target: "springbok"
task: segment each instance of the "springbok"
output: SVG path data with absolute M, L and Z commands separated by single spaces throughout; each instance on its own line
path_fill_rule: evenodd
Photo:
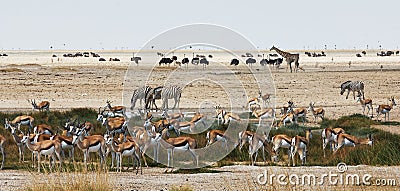
M 336 147 L 338 135 L 346 132 L 341 128 L 326 128 L 321 132 L 322 142 L 323 140 L 322 145 L 324 154 L 324 158 L 326 156 L 325 151 L 325 147 L 326 149 L 327 144 L 331 143 L 330 145 L 330 149 L 332 150 Z
M 5 157 L 6 156 L 4 144 L 6 142 L 6 138 L 4 136 L 0 135 L 0 149 L 2 156 L 2 163 L 0 169 L 0 170 L 3 169 L 4 165 Z
M 281 117 L 279 122 L 276 127 L 276 129 L 280 128 L 282 125 L 282 123 L 284 127 L 286 127 L 286 123 L 288 122 L 293 123 L 294 119 L 294 115 L 291 113 L 287 113 L 285 114 Z
M 372 116 L 373 114 L 373 110 L 372 99 L 366 98 L 368 99 L 364 99 L 360 96 L 358 96 L 356 103 L 359 102 L 360 102 L 361 105 L 363 109 L 363 115 L 365 114 L 365 110 L 366 106 L 368 109 L 367 114 L 368 116 L 371 109 L 372 111 Z
M 217 123 L 219 126 L 219 121 L 221 120 L 222 122 L 220 123 L 225 125 L 229 122 L 233 120 L 237 121 L 241 121 L 240 117 L 238 115 L 231 112 L 227 112 L 220 107 L 221 106 L 216 106 L 217 119 Z
M 122 172 L 122 162 L 123 156 L 133 156 L 137 160 L 141 170 L 141 174 L 142 174 L 142 170 L 141 165 L 139 154 L 140 154 L 140 149 L 138 145 L 134 142 L 131 141 L 123 142 L 119 144 L 116 143 L 113 138 L 108 138 L 106 144 L 111 145 L 111 149 L 116 153 L 117 163 L 117 171 L 120 170 L 118 171 Z M 138 173 L 139 167 L 138 166 L 136 173 L 137 175 Z M 133 170 L 135 167 L 136 166 L 133 166 Z
M 184 119 L 184 113 L 183 115 L 180 111 L 180 113 L 168 114 L 168 111 L 167 110 L 163 110 L 163 111 L 161 115 L 167 119 L 170 120 L 176 120 L 180 121 Z
M 50 138 L 51 140 L 55 140 L 59 142 L 60 142 L 61 146 L 61 155 L 65 160 L 65 150 L 67 150 L 69 151 L 69 155 L 70 161 L 75 162 L 74 157 L 74 152 L 75 146 L 73 142 L 73 136 L 59 135 L 55 135 Z
M 190 137 L 185 137 L 167 138 L 169 135 L 168 129 L 165 128 L 162 132 L 162 139 L 160 142 L 162 146 L 166 149 L 167 149 L 168 156 L 168 160 L 166 172 L 170 166 L 173 170 L 174 162 L 173 158 L 174 156 L 174 152 L 175 150 L 179 151 L 179 150 L 183 151 L 187 151 L 192 155 L 194 164 L 198 167 L 198 156 L 195 152 L 194 149 L 196 149 L 197 145 L 197 141 L 194 139 Z
M 7 117 L 5 120 L 5 126 L 4 124 L 5 129 L 7 129 L 12 126 L 18 126 L 18 130 L 20 130 L 20 125 L 25 125 L 29 126 L 29 129 L 32 129 L 33 127 L 34 118 L 30 116 L 24 115 L 20 115 L 22 116 L 18 116 L 11 121 L 8 121 Z
M 211 130 L 207 132 L 206 137 L 207 141 L 206 146 L 208 146 L 214 143 L 214 142 L 221 141 L 221 143 L 224 143 L 225 145 L 226 150 L 228 151 L 228 139 L 225 135 L 225 132 L 220 130 Z M 222 146 L 223 148 L 223 144 L 221 144 Z
M 32 104 L 33 110 L 37 109 L 37 110 L 41 111 L 46 110 L 48 112 L 49 112 L 50 102 L 46 101 L 43 101 L 39 103 L 36 103 L 34 99 L 33 100 L 29 100 L 28 98 L 28 102 Z
M 272 118 L 276 117 L 275 116 L 275 112 L 274 109 L 268 108 L 267 109 L 255 110 L 252 111 L 253 116 L 257 117 L 258 119 L 259 117 L 259 121 L 258 126 L 260 126 L 263 119 Z
M 268 152 L 270 152 L 269 149 L 268 140 L 268 136 L 267 132 L 264 132 L 263 136 L 256 133 L 254 133 L 252 137 L 251 135 L 249 138 L 249 156 L 251 165 L 254 166 L 254 164 L 256 161 L 258 155 L 258 151 L 261 147 L 263 153 L 263 157 L 264 163 L 266 162 L 265 153 L 265 149 L 268 149 Z M 255 155 L 253 159 L 253 157 L 254 153 Z
M 38 125 L 33 128 L 34 130 L 34 134 L 46 134 L 53 135 L 53 132 L 51 126 L 50 126 L 46 124 L 40 124 Z
M 372 146 L 374 141 L 373 137 L 369 134 L 367 138 L 358 138 L 348 134 L 342 133 L 338 135 L 337 140 L 337 145 L 334 151 L 335 154 L 341 147 L 346 146 L 350 146 L 354 147 L 358 145 L 368 145 Z
M 291 143 L 292 137 L 288 136 L 284 134 L 279 134 L 274 136 L 273 136 L 271 140 L 272 145 L 272 154 L 271 159 L 273 162 L 277 162 L 278 160 L 279 148 L 284 148 L 288 149 L 288 166 L 290 166 L 291 152 Z
M 390 120 L 390 112 L 394 105 L 395 107 L 396 105 L 396 103 L 394 98 L 393 96 L 389 99 L 390 103 L 389 105 L 384 104 L 386 105 L 379 105 L 377 109 L 377 120 L 380 114 L 385 114 L 385 122 L 386 120 L 386 113 L 387 115 L 387 120 Z
M 307 148 L 308 143 L 309 145 L 309 141 L 312 137 L 311 129 L 308 129 L 306 132 L 306 137 L 302 137 L 297 135 L 296 136 L 292 138 L 291 145 L 291 154 L 293 166 L 295 166 L 296 165 L 295 158 L 296 153 L 298 153 L 303 166 L 306 162 Z
M 266 94 L 262 95 L 261 89 L 259 92 L 259 98 L 262 102 L 263 104 L 263 106 L 265 109 L 270 102 L 271 96 L 271 94 Z
M 114 116 L 119 115 L 125 116 L 126 111 L 126 107 L 124 106 L 111 106 L 111 104 L 112 102 L 108 100 L 106 102 L 106 107 L 105 105 L 104 109 L 108 108 L 114 115 Z
M 306 118 L 307 110 L 304 108 L 292 108 L 295 107 L 292 103 L 292 107 L 289 108 L 289 112 L 293 113 L 295 123 L 298 123 L 298 118 L 302 117 L 300 118 L 304 119 L 302 120 L 303 122 L 303 126 L 306 120 Z
M 250 145 L 250 138 L 255 134 L 254 132 L 245 130 L 246 131 L 243 131 L 239 132 L 239 138 L 238 140 L 239 150 L 240 152 L 245 143 L 249 143 Z
M 85 169 L 87 169 L 87 158 L 89 157 L 89 153 L 92 152 L 97 152 L 100 158 L 100 168 L 102 168 L 104 161 L 104 155 L 106 146 L 105 143 L 104 137 L 100 135 L 99 136 L 93 135 L 85 137 L 83 136 L 84 134 L 85 129 L 81 129 L 76 131 L 78 132 L 73 134 L 73 139 L 72 143 L 77 145 L 80 150 L 82 150 L 82 151 L 84 155 L 84 159 Z
M 120 118 L 119 117 L 115 118 L 101 118 L 102 124 L 102 125 L 106 127 L 107 131 L 107 134 L 109 134 L 113 137 L 115 134 L 119 134 L 121 133 L 125 135 L 126 135 L 127 131 L 126 130 L 127 126 L 127 122 L 124 118 Z
M 294 106 L 292 105 L 295 104 L 291 101 L 286 102 L 288 103 L 288 106 L 284 106 L 280 108 L 280 112 L 281 110 L 280 114 L 282 115 L 287 114 L 290 108 Z
M 21 134 L 17 135 L 16 132 L 16 128 L 12 126 L 10 126 L 11 132 L 11 134 L 18 148 L 19 154 L 19 162 L 23 162 L 24 160 L 25 146 L 21 141 L 23 138 L 23 134 Z
M 134 127 L 133 126 L 134 132 L 134 139 L 141 149 L 142 153 L 141 155 L 146 167 L 148 167 L 147 162 L 145 156 L 145 154 L 148 148 L 152 146 L 153 148 L 153 155 L 154 153 L 153 159 L 158 162 L 158 152 L 160 144 L 161 136 L 161 134 L 153 131 L 148 131 L 142 127 L 136 127 L 138 126 Z
M 322 108 L 315 108 L 314 105 L 315 103 L 314 102 L 310 102 L 309 107 L 307 111 L 311 111 L 314 117 L 314 123 L 318 122 L 317 121 L 317 118 L 320 117 L 322 121 L 324 118 L 325 110 Z
M 26 144 L 27 148 L 32 151 L 33 154 L 37 156 L 38 162 L 37 168 L 39 173 L 40 171 L 41 155 L 50 156 L 52 160 L 53 158 L 53 164 L 55 161 L 55 157 L 56 155 L 59 161 L 60 161 L 60 165 L 59 167 L 60 169 L 62 164 L 61 151 L 61 146 L 59 142 L 54 140 L 46 140 L 38 142 L 32 144 L 30 140 L 29 139 L 29 132 L 28 135 L 24 135 L 21 141 L 21 143 Z M 49 168 L 53 167 L 52 166 L 52 164 L 50 160 L 49 162 Z M 34 163 L 34 158 L 36 157 L 33 157 L 33 165 Z

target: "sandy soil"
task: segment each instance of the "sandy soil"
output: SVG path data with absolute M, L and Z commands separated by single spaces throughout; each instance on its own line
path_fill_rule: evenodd
M 78 107 L 97 108 L 104 105 L 107 98 L 117 104 L 129 105 L 132 90 L 146 82 L 153 86 L 172 83 L 185 85 L 180 107 L 191 112 L 203 107 L 212 110 L 214 105 L 219 104 L 226 108 L 232 107 L 236 110 L 245 110 L 247 97 L 258 97 L 258 92 L 256 80 L 260 80 L 263 93 L 272 93 L 277 107 L 283 106 L 288 100 L 293 100 L 297 107 L 307 107 L 312 100 L 317 107 L 325 107 L 327 118 L 337 118 L 341 116 L 362 112 L 361 106 L 353 100 L 352 93 L 347 100 L 344 95 L 340 96 L 340 84 L 348 80 L 361 80 L 365 82 L 366 97 L 373 99 L 374 106 L 388 103 L 387 98 L 392 95 L 399 100 L 400 80 L 400 56 L 384 57 L 377 57 L 374 51 L 369 51 L 366 57 L 358 58 L 354 56 L 358 51 L 326 51 L 327 57 L 310 58 L 301 53 L 301 66 L 306 70 L 295 73 L 286 73 L 284 63 L 280 69 L 265 67 L 256 64 L 250 69 L 243 64 L 236 67 L 228 66 L 232 56 L 220 52 L 204 53 L 214 55 L 209 66 L 205 70 L 200 66 L 190 65 L 188 69 L 181 68 L 153 67 L 157 59 L 155 52 L 135 54 L 144 58 L 138 67 L 129 61 L 130 52 L 100 51 L 100 55 L 105 58 L 114 57 L 120 58 L 122 62 L 99 62 L 94 58 L 63 58 L 50 60 L 51 52 L 33 51 L 9 51 L 9 57 L 0 57 L 0 90 L 3 94 L 0 100 L 0 111 L 32 111 L 27 99 L 50 100 L 52 111 Z M 164 169 L 155 168 L 145 169 L 143 175 L 135 176 L 128 172 L 117 175 L 110 173 L 116 187 L 121 190 L 164 190 L 172 185 L 190 185 L 197 190 L 249 190 L 266 188 L 255 183 L 255 177 L 266 169 L 272 172 L 293 173 L 302 174 L 306 171 L 318 173 L 328 171 L 336 167 L 299 167 L 293 168 L 273 167 L 230 166 L 216 169 L 225 172 L 217 173 L 187 174 L 163 174 Z M 0 190 L 12 190 L 32 179 L 30 173 L 5 170 L 0 173 Z M 373 176 L 388 178 L 399 177 L 400 167 L 361 167 L 350 167 L 358 173 L 371 171 Z M 391 113 L 391 120 L 400 121 L 399 109 L 395 107 Z M 183 53 L 178 52 L 177 56 L 182 59 Z M 52 52 L 60 56 L 65 52 Z M 329 187 L 334 190 L 346 187 Z M 386 129 L 391 127 L 377 127 Z M 385 186 L 383 189 L 392 189 Z

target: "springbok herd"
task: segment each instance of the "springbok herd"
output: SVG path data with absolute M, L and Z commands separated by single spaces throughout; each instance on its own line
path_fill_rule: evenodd
M 76 121 L 67 120 L 62 133 L 58 134 L 48 125 L 44 124 L 34 125 L 35 118 L 26 115 L 18 116 L 11 120 L 5 119 L 4 129 L 9 129 L 19 151 L 19 162 L 24 161 L 24 155 L 26 146 L 32 153 L 32 164 L 40 172 L 41 155 L 49 156 L 49 167 L 52 168 L 58 159 L 60 168 L 68 150 L 68 160 L 75 162 L 74 155 L 76 146 L 83 152 L 83 160 L 86 170 L 90 152 L 99 154 L 101 168 L 107 169 L 106 159 L 111 152 L 111 169 L 116 161 L 116 171 L 122 171 L 122 160 L 124 156 L 134 158 L 133 169 L 136 169 L 136 174 L 142 170 L 141 159 L 147 167 L 145 155 L 148 148 L 153 148 L 154 160 L 158 162 L 158 149 L 160 145 L 168 151 L 168 166 L 173 167 L 174 150 L 185 150 L 193 157 L 194 164 L 198 166 L 199 157 L 195 149 L 199 147 L 197 139 L 186 136 L 181 136 L 181 132 L 193 132 L 199 123 L 206 128 L 205 115 L 197 112 L 188 122 L 183 113 L 174 113 L 168 110 L 168 99 L 175 99 L 174 107 L 178 105 L 182 90 L 179 86 L 153 88 L 143 87 L 134 90 L 131 101 L 131 109 L 132 111 L 138 98 L 141 106 L 144 100 L 145 105 L 143 109 L 139 107 L 141 118 L 145 120 L 144 124 L 140 126 L 133 126 L 129 125 L 125 106 L 112 106 L 111 102 L 107 100 L 106 105 L 99 108 L 97 119 L 104 126 L 106 131 L 104 135 L 91 135 L 91 130 L 93 126 L 90 122 L 81 123 Z M 227 136 L 224 130 L 209 130 L 206 135 L 207 146 L 219 141 L 227 146 L 228 142 L 234 143 L 240 151 L 245 144 L 249 145 L 249 153 L 250 163 L 254 166 L 259 150 L 270 152 L 272 162 L 277 162 L 279 149 L 284 148 L 288 149 L 288 165 L 292 159 L 293 166 L 295 166 L 295 154 L 299 155 L 302 165 L 306 164 L 307 146 L 312 136 L 312 131 L 307 129 L 304 137 L 298 135 L 293 137 L 283 134 L 275 134 L 271 139 L 267 133 L 260 134 L 250 131 L 241 131 L 236 138 Z M 253 116 L 259 119 L 259 128 L 263 119 L 273 119 L 273 127 L 280 128 L 288 123 L 297 123 L 300 117 L 305 124 L 307 112 L 312 112 L 315 124 L 318 118 L 324 119 L 325 112 L 324 108 L 315 108 L 313 101 L 308 108 L 296 108 L 294 101 L 288 101 L 288 105 L 281 108 L 281 118 L 275 122 L 276 114 L 276 108 L 268 108 L 271 95 L 267 94 L 263 95 L 260 90 L 258 97 L 249 99 L 248 107 Z M 340 128 L 326 128 L 321 131 L 323 149 L 325 158 L 325 149 L 328 144 L 335 154 L 343 146 L 372 145 L 374 140 L 371 134 L 366 138 L 361 138 L 350 135 Z M 346 81 L 341 86 L 341 96 L 348 89 L 346 100 L 351 90 L 355 100 L 355 92 L 358 92 L 358 99 L 365 114 L 365 107 L 373 115 L 372 99 L 364 99 L 364 83 L 359 81 Z M 242 122 L 238 114 L 226 111 L 219 105 L 215 107 L 218 125 L 227 124 L 231 121 Z M 153 118 L 153 113 L 149 110 L 153 103 L 157 109 L 154 100 L 160 98 L 163 102 L 161 119 L 156 122 Z M 396 104 L 394 97 L 390 97 L 390 105 L 378 105 L 376 111 L 378 116 L 383 113 L 389 121 L 389 113 Z M 50 102 L 44 101 L 38 103 L 34 100 L 28 100 L 34 109 L 50 113 Z M 0 134 L 0 150 L 2 154 L 2 163 L 1 168 L 3 168 L 5 159 L 4 145 L 6 141 L 5 137 Z M 28 132 L 22 132 L 21 125 L 28 126 Z M 170 130 L 175 133 L 177 137 L 170 137 Z

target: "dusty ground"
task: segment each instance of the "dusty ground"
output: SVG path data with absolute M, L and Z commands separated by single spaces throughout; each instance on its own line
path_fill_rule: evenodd
M 79 107 L 97 108 L 104 105 L 107 99 L 112 100 L 114 104 L 123 104 L 128 105 L 132 91 L 142 83 L 147 81 L 151 86 L 161 85 L 165 82 L 186 85 L 181 99 L 181 108 L 191 111 L 201 108 L 212 109 L 214 105 L 219 104 L 225 108 L 232 107 L 236 110 L 242 110 L 248 97 L 258 97 L 258 90 L 255 86 L 255 77 L 262 81 L 261 84 L 263 93 L 273 93 L 276 102 L 275 107 L 283 106 L 288 100 L 293 100 L 298 107 L 307 107 L 312 100 L 317 107 L 325 107 L 327 118 L 337 118 L 341 116 L 362 112 L 359 103 L 355 103 L 351 93 L 348 99 L 340 95 L 340 84 L 348 80 L 361 80 L 365 82 L 366 97 L 373 99 L 374 107 L 379 104 L 388 104 L 387 97 L 394 96 L 398 101 L 400 86 L 400 56 L 384 57 L 376 57 L 373 51 L 368 52 L 366 57 L 358 58 L 354 56 L 357 51 L 326 51 L 327 57 L 315 58 L 301 57 L 301 66 L 306 70 L 298 73 L 286 73 L 283 64 L 281 69 L 262 67 L 257 64 L 249 69 L 242 64 L 236 68 L 229 66 L 231 56 L 221 53 L 213 52 L 214 58 L 210 59 L 211 65 L 204 70 L 199 66 L 190 65 L 188 69 L 179 68 L 173 72 L 173 68 L 153 68 L 153 64 L 158 60 L 154 53 L 145 53 L 137 55 L 143 58 L 142 63 L 138 66 L 129 62 L 130 52 L 99 52 L 103 58 L 116 57 L 121 58 L 122 62 L 99 62 L 94 58 L 63 58 L 59 60 L 50 58 L 51 52 L 30 51 L 32 52 L 7 52 L 9 57 L 0 57 L 0 91 L 4 93 L 0 99 L 0 111 L 30 111 L 31 107 L 26 99 L 47 100 L 51 102 L 51 109 L 58 110 Z M 187 174 L 163 174 L 163 169 L 153 168 L 145 170 L 143 175 L 134 176 L 129 173 L 123 173 L 117 177 L 111 173 L 117 187 L 122 190 L 159 190 L 168 188 L 172 185 L 190 185 L 197 190 L 219 190 L 223 188 L 230 190 L 252 190 L 260 187 L 255 181 L 255 177 L 265 169 L 269 169 L 273 172 L 294 173 L 303 174 L 305 170 L 315 172 L 328 171 L 335 167 L 301 167 L 297 168 L 230 166 L 218 169 L 226 172 L 217 173 Z M 29 172 L 1 171 L 0 176 L 0 190 L 14 189 L 32 178 Z M 353 168 L 359 172 L 373 172 L 373 176 L 391 178 L 399 176 L 399 167 L 362 167 Z M 399 109 L 395 107 L 390 114 L 391 120 L 400 121 Z M 391 127 L 378 127 L 391 131 Z M 65 52 L 54 52 L 54 54 L 61 55 Z M 176 53 L 180 59 L 183 53 Z M 154 71 L 148 79 L 149 71 Z M 335 190 L 339 187 L 331 187 Z

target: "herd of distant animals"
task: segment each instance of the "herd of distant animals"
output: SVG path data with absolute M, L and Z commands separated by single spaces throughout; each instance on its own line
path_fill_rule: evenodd
M 137 162 L 132 165 L 137 172 L 142 170 L 141 159 L 147 167 L 145 155 L 148 148 L 153 148 L 154 159 L 158 162 L 158 149 L 161 144 L 168 152 L 168 167 L 174 167 L 173 156 L 175 150 L 183 150 L 188 152 L 193 158 L 194 165 L 198 165 L 198 156 L 194 150 L 199 147 L 196 139 L 181 134 L 181 132 L 194 132 L 197 125 L 202 124 L 206 129 L 205 115 L 198 112 L 187 122 L 184 117 L 189 117 L 182 113 L 172 113 L 168 110 L 178 108 L 182 92 L 182 88 L 178 86 L 161 86 L 153 88 L 149 86 L 144 86 L 133 90 L 130 109 L 133 111 L 138 100 L 140 101 L 139 114 L 145 122 L 142 126 L 129 126 L 125 106 L 112 106 L 108 99 L 105 106 L 99 108 L 97 119 L 105 128 L 106 133 L 102 135 L 90 135 L 93 125 L 89 122 L 82 123 L 75 121 L 67 120 L 61 134 L 56 134 L 53 128 L 46 124 L 39 124 L 34 127 L 34 117 L 25 115 L 17 116 L 11 121 L 5 119 L 4 129 L 9 129 L 19 151 L 19 162 L 24 161 L 25 147 L 32 151 L 32 165 L 37 167 L 40 173 L 41 155 L 50 156 L 49 167 L 53 167 L 57 158 L 61 166 L 66 157 L 65 152 L 69 151 L 69 160 L 75 162 L 74 151 L 77 146 L 83 153 L 83 158 L 86 170 L 90 152 L 98 153 L 101 167 L 107 168 L 106 157 L 111 153 L 111 169 L 116 164 L 117 171 L 122 171 L 122 160 L 124 156 L 133 158 Z M 237 137 L 228 137 L 223 130 L 209 130 L 206 135 L 207 146 L 219 141 L 227 146 L 227 142 L 234 143 L 240 151 L 245 144 L 249 145 L 249 151 L 250 164 L 254 165 L 259 150 L 263 150 L 263 158 L 265 163 L 264 151 L 270 152 L 272 162 L 277 162 L 280 148 L 288 149 L 289 166 L 291 160 L 294 167 L 296 152 L 299 156 L 302 165 L 306 164 L 307 146 L 312 136 L 310 128 L 303 137 L 298 135 L 293 137 L 283 134 L 276 134 L 270 139 L 267 133 L 260 134 L 250 131 L 241 131 Z M 314 124 L 318 118 L 324 119 L 326 111 L 322 108 L 316 108 L 311 101 L 308 109 L 296 107 L 293 101 L 288 101 L 288 105 L 281 108 L 281 115 L 280 120 L 275 121 L 277 109 L 268 107 L 271 98 L 271 94 L 264 94 L 260 91 L 259 96 L 248 100 L 248 107 L 252 115 L 259 119 L 258 127 L 261 127 L 261 121 L 265 119 L 273 119 L 272 127 L 279 128 L 286 127 L 286 123 L 297 123 L 300 118 L 305 125 L 307 112 L 311 112 L 314 117 Z M 320 133 L 323 139 L 322 146 L 325 155 L 325 148 L 329 143 L 335 154 L 343 146 L 372 145 L 374 140 L 371 134 L 366 138 L 361 138 L 346 134 L 342 128 L 326 128 Z M 363 108 L 363 114 L 367 106 L 368 111 L 373 110 L 372 100 L 364 97 L 364 83 L 360 81 L 346 81 L 340 85 L 342 96 L 347 91 L 346 100 L 352 91 L 354 100 L 356 91 L 358 100 Z M 238 114 L 224 110 L 221 106 L 215 106 L 217 124 L 225 125 L 233 121 L 240 123 L 242 120 Z M 377 106 L 377 116 L 384 114 L 385 120 L 389 120 L 389 113 L 396 104 L 394 97 L 390 97 L 390 104 Z M 34 100 L 28 100 L 33 109 L 45 112 L 50 112 L 50 102 L 44 101 L 38 103 Z M 4 145 L 6 141 L 5 137 L 0 134 L 0 149 L 3 157 L 1 169 L 3 168 L 5 156 Z M 154 121 L 151 109 L 162 110 L 162 119 Z M 155 103 L 156 98 L 162 101 L 162 105 L 159 109 Z M 174 99 L 175 103 L 172 107 L 168 106 L 168 99 Z M 28 132 L 22 132 L 21 125 L 28 126 Z M 174 132 L 177 137 L 170 137 L 170 131 Z

